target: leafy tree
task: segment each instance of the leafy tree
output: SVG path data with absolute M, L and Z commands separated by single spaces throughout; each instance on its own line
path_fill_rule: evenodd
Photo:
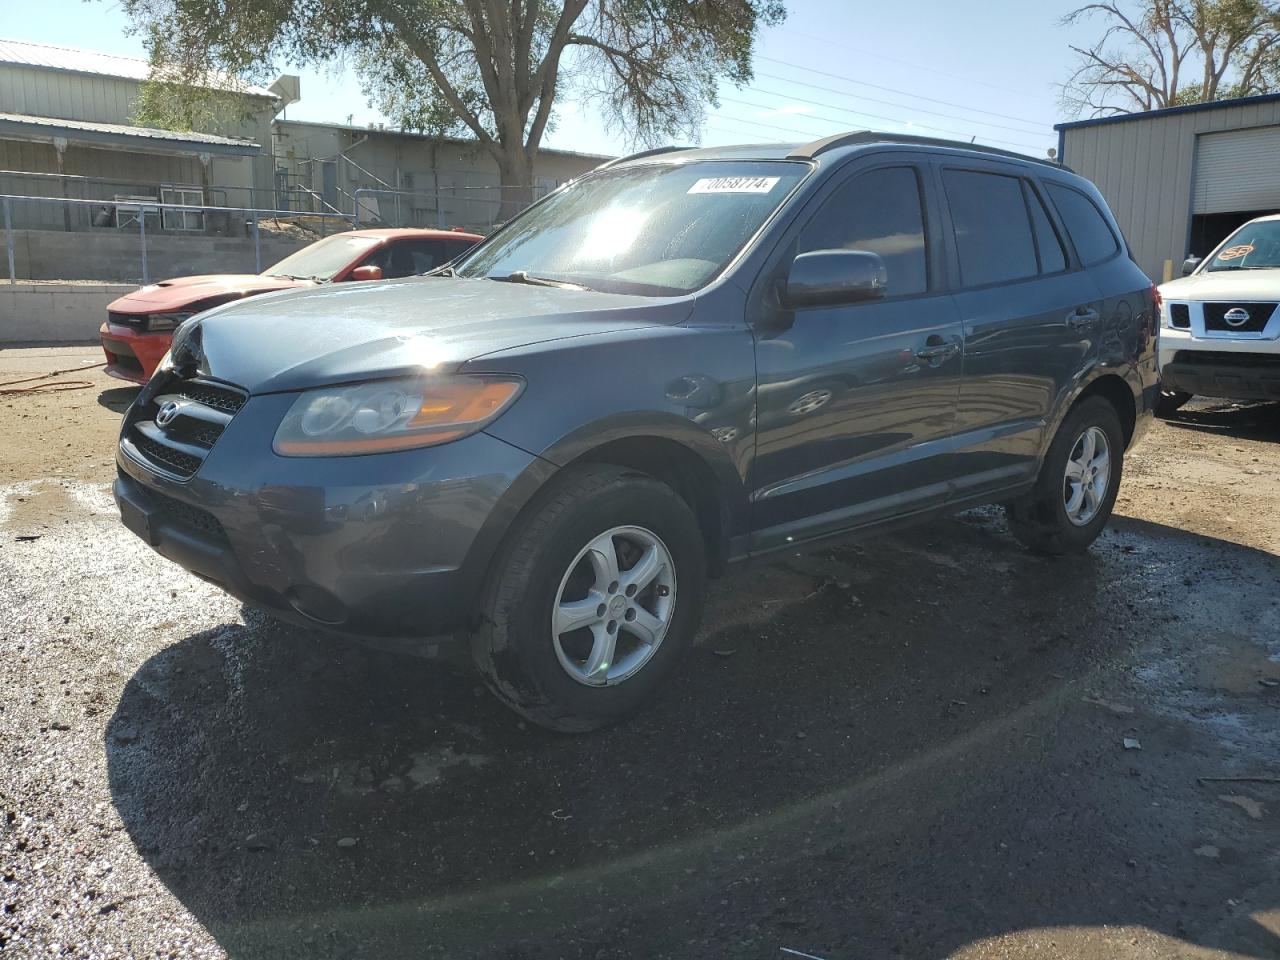
M 1071 46 L 1079 58 L 1076 69 L 1062 88 L 1063 104 L 1075 114 L 1108 115 L 1271 92 L 1280 86 L 1280 5 L 1274 0 L 1140 0 L 1134 4 L 1115 0 L 1084 5 L 1062 18 L 1065 26 L 1097 18 L 1106 26 L 1097 43 L 1087 47 Z
M 785 16 L 782 0 L 573 0 L 121 0 L 125 10 L 147 38 L 155 67 L 194 84 L 211 69 L 265 83 L 277 62 L 304 63 L 353 62 L 371 100 L 403 128 L 434 133 L 470 133 L 497 161 L 505 199 L 517 207 L 531 196 L 533 160 L 553 118 L 558 96 L 571 89 L 599 110 L 604 123 L 625 130 L 633 142 L 651 144 L 667 137 L 694 137 L 708 104 L 716 105 L 718 80 L 744 85 L 752 79 L 752 54 L 758 28 L 780 22 Z

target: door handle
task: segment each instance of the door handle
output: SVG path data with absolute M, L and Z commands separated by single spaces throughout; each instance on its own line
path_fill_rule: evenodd
M 939 365 L 960 352 L 960 343 L 958 339 L 952 339 L 948 340 L 938 335 L 931 335 L 926 342 L 926 346 L 915 352 L 916 359 L 935 365 Z
M 1080 307 L 1067 316 L 1066 322 L 1069 327 L 1076 330 L 1083 330 L 1092 327 L 1100 318 L 1099 312 L 1090 308 Z

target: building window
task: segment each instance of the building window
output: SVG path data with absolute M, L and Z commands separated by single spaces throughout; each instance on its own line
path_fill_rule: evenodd
M 204 227 L 204 212 L 189 210 L 175 210 L 162 206 L 161 223 L 164 229 L 178 231 L 202 231 Z M 163 185 L 161 189 L 161 203 L 189 206 L 203 206 L 203 193 L 201 188 L 171 185 Z

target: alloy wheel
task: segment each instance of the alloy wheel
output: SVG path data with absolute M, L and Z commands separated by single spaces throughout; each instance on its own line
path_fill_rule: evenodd
M 676 572 L 670 552 L 657 534 L 638 526 L 618 526 L 599 535 L 580 551 L 561 578 L 552 613 L 551 626 L 555 651 L 562 668 L 577 682 L 596 687 L 618 684 L 637 673 L 655 654 L 670 628 L 676 601 Z

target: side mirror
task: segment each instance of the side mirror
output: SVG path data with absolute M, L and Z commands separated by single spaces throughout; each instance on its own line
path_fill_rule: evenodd
M 1202 261 L 1203 258 L 1195 255 L 1184 260 L 1181 271 L 1181 275 L 1185 277 L 1193 273 Z
M 383 276 L 381 267 L 374 265 L 363 265 L 354 268 L 347 278 L 352 281 L 358 281 L 381 280 Z
M 781 304 L 788 309 L 843 305 L 879 299 L 886 295 L 887 287 L 887 271 L 881 256 L 867 251 L 833 250 L 819 250 L 801 254 L 795 258 L 780 293 Z

